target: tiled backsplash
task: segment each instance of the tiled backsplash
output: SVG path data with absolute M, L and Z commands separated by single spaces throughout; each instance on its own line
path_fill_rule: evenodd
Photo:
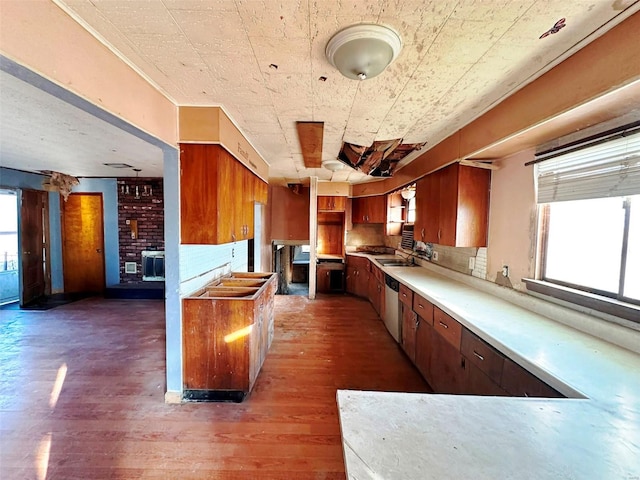
M 353 224 L 353 228 L 347 232 L 346 239 L 346 246 L 354 246 L 373 245 L 378 246 L 386 244 L 385 229 L 385 224 Z

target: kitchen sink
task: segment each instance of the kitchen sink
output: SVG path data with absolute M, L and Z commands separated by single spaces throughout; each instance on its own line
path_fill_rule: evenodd
M 377 259 L 376 258 L 376 262 L 383 266 L 392 267 L 412 267 L 416 266 L 415 264 L 404 260 L 393 258 Z

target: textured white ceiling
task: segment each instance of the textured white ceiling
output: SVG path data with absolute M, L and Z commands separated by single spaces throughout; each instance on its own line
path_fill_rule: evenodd
M 593 40 L 632 11 L 638 11 L 638 1 L 566 0 L 393 0 L 389 1 L 343 0 L 53 0 L 104 41 L 178 105 L 222 105 L 271 167 L 271 180 L 301 181 L 313 174 L 324 180 L 359 182 L 371 179 L 349 168 L 333 173 L 323 169 L 305 169 L 295 127 L 295 121 L 324 121 L 323 159 L 335 159 L 343 141 L 369 146 L 375 140 L 404 138 L 405 143 L 427 142 L 427 146 L 436 144 L 575 50 L 586 39 Z M 344 27 L 363 22 L 384 24 L 399 31 L 404 44 L 401 54 L 386 72 L 362 83 L 344 78 L 325 60 L 324 49 L 331 36 Z M 539 36 L 564 16 L 567 26 L 556 34 L 539 40 Z
M 101 177 L 136 176 L 132 169 L 115 169 L 102 164 L 106 163 L 125 163 L 142 170 L 140 176 L 153 177 L 162 176 L 163 154 L 161 149 L 122 130 L 32 85 L 0 70 L 0 166 L 26 171 L 37 172 L 43 170 L 52 170 L 75 176 L 94 176 Z

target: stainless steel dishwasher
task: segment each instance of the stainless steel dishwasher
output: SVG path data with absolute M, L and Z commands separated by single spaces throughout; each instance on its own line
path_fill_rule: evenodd
M 389 275 L 385 273 L 385 308 L 383 318 L 383 320 L 389 332 L 399 344 L 401 340 L 401 320 L 399 312 L 399 282 Z

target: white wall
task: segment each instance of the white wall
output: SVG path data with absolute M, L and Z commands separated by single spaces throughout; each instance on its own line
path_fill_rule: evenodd
M 248 240 L 220 245 L 180 245 L 180 295 L 185 296 L 202 287 L 212 280 L 232 271 L 246 272 L 248 268 Z
M 536 222 L 536 208 L 533 173 L 533 166 L 524 167 L 525 163 L 533 159 L 533 151 L 524 151 L 503 159 L 499 163 L 500 169 L 493 171 L 491 188 L 487 264 L 487 280 L 496 282 L 497 272 L 501 272 L 503 265 L 509 265 L 509 278 L 514 288 L 525 291 L 525 286 L 521 279 L 525 277 L 533 278 L 535 270 Z

